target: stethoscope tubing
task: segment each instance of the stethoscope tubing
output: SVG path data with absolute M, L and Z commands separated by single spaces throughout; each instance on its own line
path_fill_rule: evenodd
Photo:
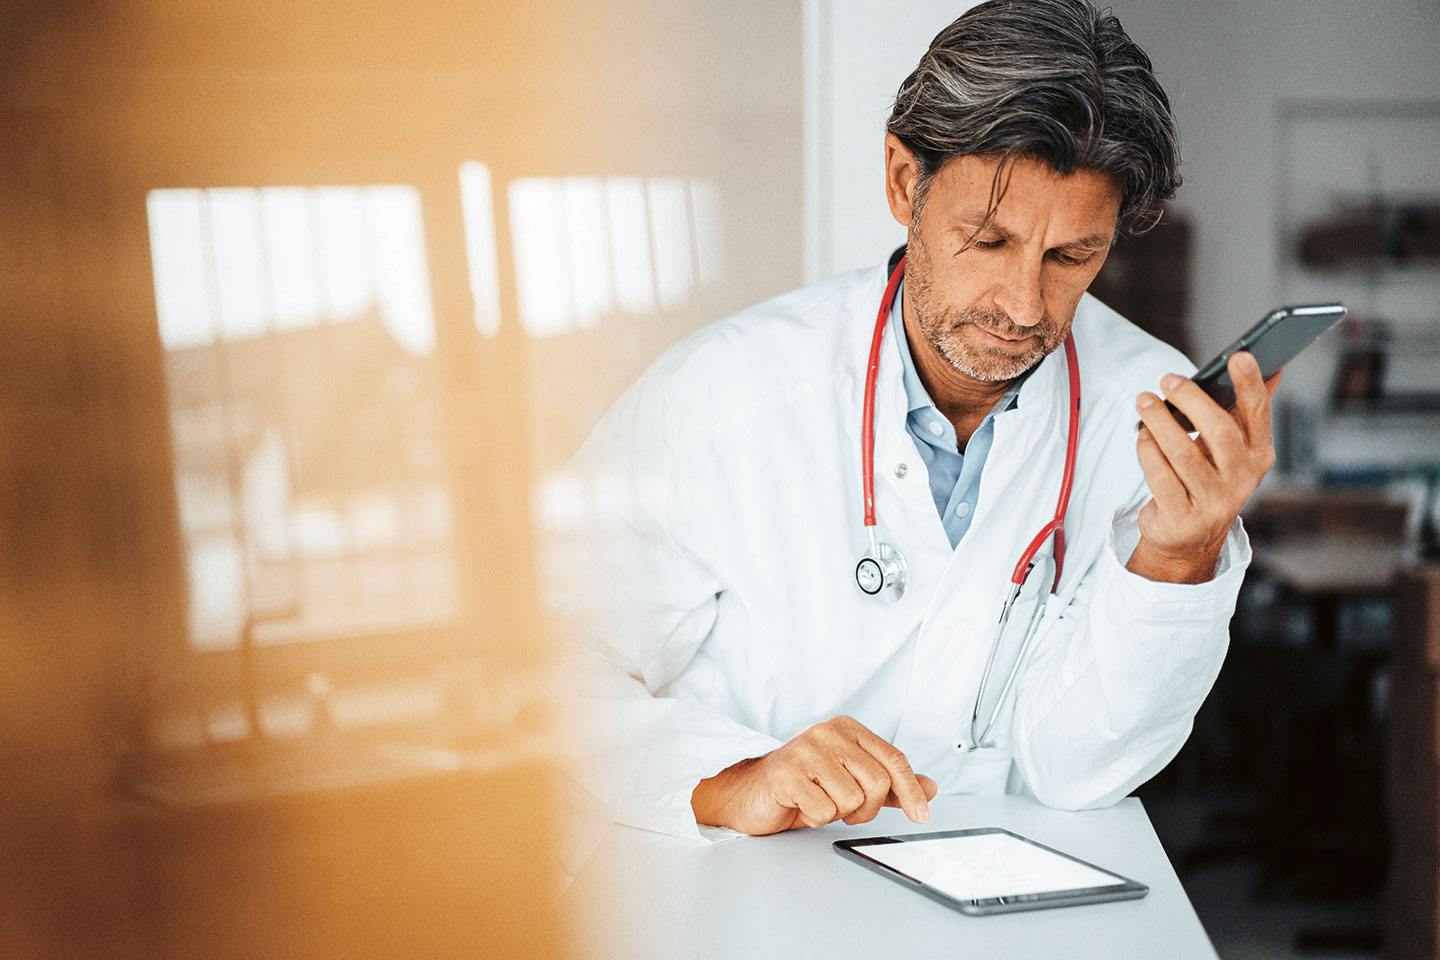
M 865 526 L 871 528 L 876 526 L 874 499 L 874 403 L 884 331 L 895 295 L 903 276 L 906 259 L 903 255 L 892 272 L 885 290 L 872 338 L 867 367 L 863 404 L 862 438 L 863 501 Z
M 976 729 L 985 690 L 1012 607 L 1020 592 L 1022 584 L 1015 584 L 1012 589 L 1002 610 L 973 708 L 970 730 L 972 751 L 982 746 L 991 746 L 985 741 L 998 719 L 1001 708 L 1014 685 L 1020 668 L 1036 635 L 1045 607 L 1043 599 L 1037 602 L 1031 614 L 1015 662 L 998 697 L 984 728 L 977 734 Z M 1058 581 L 1058 574 L 1051 585 Z
M 1080 415 L 1080 399 L 1078 359 L 1072 333 L 1064 341 L 1069 389 L 1067 448 L 1060 491 L 1054 516 L 1035 536 L 1017 562 L 1010 581 L 1018 586 L 1024 583 L 1033 559 L 1048 537 L 1053 533 L 1055 537 L 1055 560 L 1054 583 L 1058 583 L 1063 569 L 1065 521 L 1072 489 L 1077 456 Z

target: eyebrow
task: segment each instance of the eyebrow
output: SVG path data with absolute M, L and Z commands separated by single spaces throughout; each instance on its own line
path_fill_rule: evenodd
M 1107 247 L 1113 242 L 1113 237 L 1106 234 L 1094 234 L 1058 245 L 1054 249 L 1077 248 L 1099 250 Z M 984 222 L 984 218 L 971 215 L 964 215 L 957 221 L 959 228 L 970 231 L 972 235 L 978 234 Z M 997 223 L 992 222 L 987 229 L 998 235 L 1000 239 L 1009 241 L 1014 239 L 1014 235 Z
M 1112 243 L 1113 238 L 1111 235 L 1099 234 L 1089 236 L 1061 245 L 1062 247 L 1094 249 L 1101 249 L 1107 247 Z

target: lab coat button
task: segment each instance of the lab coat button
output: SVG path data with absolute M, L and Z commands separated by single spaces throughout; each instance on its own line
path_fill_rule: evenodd
M 908 465 L 902 462 L 896 465 L 894 469 L 894 474 L 897 479 L 903 479 L 907 476 L 908 470 Z

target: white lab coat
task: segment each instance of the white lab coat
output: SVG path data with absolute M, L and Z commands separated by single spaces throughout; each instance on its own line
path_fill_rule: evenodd
M 1151 582 L 1124 569 L 1138 536 L 1135 513 L 1150 496 L 1135 453 L 1135 396 L 1168 372 L 1193 372 L 1190 362 L 1087 294 L 1073 323 L 1082 379 L 1081 431 L 1062 578 L 998 725 L 995 749 L 960 752 L 1010 573 L 1026 543 L 1052 516 L 1064 463 L 1067 385 L 1063 350 L 1048 356 L 1024 383 L 1016 408 L 998 415 L 971 527 L 952 551 L 931 495 L 923 462 L 909 434 L 895 324 L 888 325 L 876 393 L 875 494 L 880 537 L 902 549 L 909 566 L 909 590 L 898 603 L 867 597 L 856 588 L 853 568 L 864 551 L 860 430 L 866 358 L 886 275 L 879 268 L 853 272 L 776 298 L 699 331 L 665 353 L 614 405 L 571 466 L 592 504 L 586 544 L 595 579 L 590 599 L 563 610 L 577 692 L 574 776 L 590 797 L 618 822 L 691 838 L 717 836 L 697 827 L 689 801 L 697 782 L 744 758 L 765 754 L 816 722 L 846 713 L 894 744 L 946 794 L 1028 792 L 1048 805 L 1070 809 L 1112 804 L 1162 768 L 1179 749 L 1223 662 L 1236 593 L 1251 553 L 1238 520 L 1230 533 L 1214 580 L 1197 586 Z

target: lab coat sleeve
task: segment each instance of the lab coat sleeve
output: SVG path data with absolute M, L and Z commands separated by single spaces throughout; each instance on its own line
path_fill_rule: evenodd
M 561 488 L 570 491 L 582 515 L 561 537 L 566 555 L 581 561 L 582 572 L 548 586 L 548 602 L 558 625 L 568 707 L 568 772 L 575 784 L 616 822 L 686 838 L 712 840 L 736 835 L 731 832 L 697 825 L 689 800 L 698 782 L 743 759 L 767 754 L 782 743 L 693 700 L 667 695 L 667 687 L 690 664 L 713 625 L 723 584 L 711 573 L 696 548 L 676 541 L 669 514 L 675 488 L 686 481 L 687 466 L 662 363 L 629 389 L 598 426 L 567 471 Z
M 1013 729 L 1015 763 L 1029 790 L 1046 805 L 1068 809 L 1099 807 L 1118 801 L 1172 760 L 1190 733 L 1194 715 L 1215 682 L 1228 646 L 1228 627 L 1250 554 L 1248 540 L 1238 518 L 1230 530 L 1213 579 L 1201 584 L 1158 583 L 1128 571 L 1125 566 L 1138 540 L 1137 512 L 1150 495 L 1146 491 L 1115 516 L 1104 549 L 1058 617 L 1037 640 L 1037 648 L 1020 681 Z

